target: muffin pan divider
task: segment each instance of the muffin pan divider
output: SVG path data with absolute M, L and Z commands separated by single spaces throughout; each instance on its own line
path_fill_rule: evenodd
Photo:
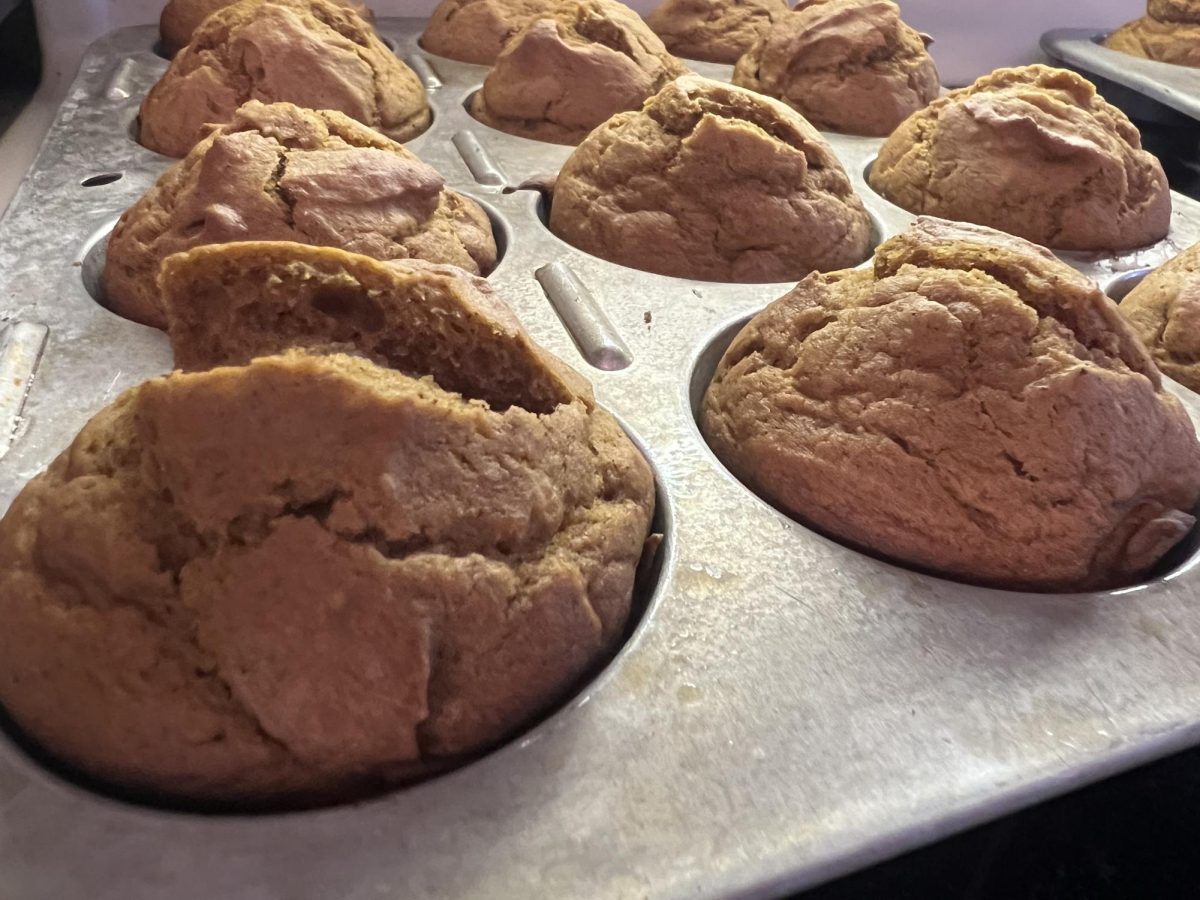
M 1200 555 L 1194 539 L 1172 571 L 1121 591 L 1063 596 L 976 588 L 900 568 L 825 538 L 759 500 L 721 466 L 700 436 L 693 409 L 721 352 L 744 320 L 791 286 L 701 283 L 643 273 L 592 257 L 555 238 L 541 222 L 542 195 L 515 187 L 534 177 L 553 175 L 571 150 L 494 132 L 470 118 L 463 105 L 486 70 L 422 54 L 419 20 L 385 19 L 378 24 L 430 88 L 434 125 L 408 146 L 443 173 L 449 186 L 486 203 L 508 245 L 491 281 L 538 341 L 581 371 L 646 452 L 660 480 L 661 574 L 637 630 L 610 665 L 557 712 L 485 757 L 430 781 L 352 805 L 271 815 L 208 816 L 134 805 L 86 789 L 43 767 L 8 737 L 0 741 L 0 897 L 40 898 L 364 900 L 387 897 L 764 897 L 802 888 L 1200 740 Z M 85 421 L 122 390 L 172 368 L 164 335 L 113 315 L 92 297 L 107 230 L 171 162 L 138 146 L 130 136 L 140 99 L 166 66 L 154 53 L 155 28 L 117 31 L 94 44 L 32 170 L 0 226 L 0 419 L 13 421 L 10 450 L 0 457 L 0 509 L 67 444 Z M 1104 286 L 1156 265 L 1200 238 L 1200 205 L 1176 195 L 1172 234 L 1157 246 L 1115 257 L 1064 256 Z M 829 136 L 884 239 L 906 228 L 912 217 L 873 194 L 863 179 L 879 141 Z M 1194 394 L 1178 389 L 1195 420 L 1200 415 Z

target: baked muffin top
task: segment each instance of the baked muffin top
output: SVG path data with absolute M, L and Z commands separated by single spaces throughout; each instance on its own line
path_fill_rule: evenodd
M 562 0 L 442 0 L 432 13 L 420 40 L 421 46 L 430 52 L 459 61 L 483 65 L 492 65 L 509 39 L 533 20 L 553 13 Z
M 236 0 L 168 0 L 160 16 L 160 34 L 165 52 L 173 55 L 190 41 L 193 33 L 203 20 L 214 12 L 232 5 Z M 333 0 L 338 4 L 353 10 L 369 21 L 373 21 L 373 15 L 368 7 L 357 0 Z
M 648 24 L 672 53 L 685 58 L 722 63 L 733 63 L 754 44 L 768 26 L 789 10 L 786 0 L 664 0 L 645 17 Z
M 486 274 L 496 263 L 497 249 L 487 214 L 473 201 L 445 188 L 442 176 L 401 145 L 338 112 L 306 110 L 289 103 L 265 104 L 251 100 L 159 178 L 158 182 L 121 217 L 109 239 L 102 278 L 106 304 L 121 315 L 160 328 L 166 320 L 155 283 L 162 260 L 171 254 L 203 244 L 250 240 L 288 240 L 340 247 L 382 259 L 414 257 L 455 264 L 475 274 Z
M 338 250 L 286 243 L 205 246 L 168 259 L 164 291 L 183 310 L 225 303 L 239 308 L 241 329 L 218 336 L 230 344 L 186 343 L 198 364 L 202 350 L 255 357 L 248 363 L 156 378 L 126 393 L 89 423 L 65 453 L 24 489 L 0 524 L 0 701 L 26 734 L 54 756 L 108 782 L 173 798 L 226 803 L 301 803 L 346 799 L 438 769 L 493 745 L 559 700 L 620 642 L 629 614 L 634 578 L 655 501 L 650 468 L 613 419 L 595 406 L 585 382 L 533 345 L 481 282 L 449 267 L 384 263 Z M 310 349 L 272 356 L 282 334 Z
M 331 0 L 240 0 L 206 18 L 194 33 L 191 43 L 172 60 L 168 70 L 146 96 L 140 111 L 140 141 L 147 148 L 169 156 L 182 157 L 207 134 L 209 126 L 227 123 L 239 107 L 249 100 L 290 102 L 305 108 L 338 110 L 398 141 L 410 140 L 429 126 L 431 115 L 424 90 L 417 76 L 387 48 L 364 18 Z
M 923 217 L 911 230 L 880 245 L 871 268 L 810 276 L 748 323 L 722 358 L 704 400 L 701 429 L 717 454 L 750 488 L 807 523 L 863 549 L 965 581 L 1040 591 L 1079 591 L 1125 585 L 1151 568 L 1189 531 L 1200 492 L 1200 444 L 1184 408 L 1162 387 L 1160 375 L 1137 336 L 1095 284 L 1040 247 L 987 228 Z
M 1037 65 L 1011 69 L 1000 69 L 938 99 L 908 118 L 884 143 L 868 177 L 871 186 L 887 199 L 910 211 L 988 225 L 1056 249 L 1094 251 L 1122 250 L 1145 246 L 1163 238 L 1169 229 L 1171 205 L 1168 183 L 1159 160 L 1142 148 L 1139 131 L 1122 112 L 1098 96 L 1093 85 L 1073 72 Z
M 828 143 L 802 116 L 778 101 L 738 87 L 690 75 L 670 83 L 638 111 L 617 114 L 591 133 L 564 164 L 555 184 L 549 224 L 554 233 L 583 250 L 621 264 L 665 275 L 720 281 L 763 282 L 797 279 L 813 269 L 828 269 L 857 264 L 869 254 L 871 221 Z
M 558 143 L 575 144 L 601 123 L 618 112 L 635 109 L 672 79 L 686 73 L 686 67 L 666 50 L 661 41 L 632 9 L 614 0 L 564 0 L 553 15 L 536 19 L 512 37 L 473 99 L 471 113 L 485 124 L 521 136 Z
M 1159 368 L 1167 375 L 1195 391 L 1200 391 L 1200 245 L 1194 245 L 1148 275 L 1128 294 L 1121 300 L 1120 309 L 1149 350 Z
M 937 70 L 926 48 L 927 39 L 901 21 L 899 8 L 889 0 L 817 0 L 777 18 L 736 64 L 733 83 L 784 100 L 820 129 L 861 135 L 886 136 L 910 114 L 937 98 L 940 88 Z
M 1179 21 L 1164 21 L 1147 15 L 1123 25 L 1105 39 L 1105 47 L 1131 55 L 1171 64 L 1195 67 L 1200 67 L 1200 22 L 1183 19 Z

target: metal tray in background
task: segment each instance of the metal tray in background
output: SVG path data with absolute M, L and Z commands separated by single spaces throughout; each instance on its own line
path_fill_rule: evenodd
M 1121 591 L 1069 596 L 1028 594 L 966 586 L 877 561 L 816 534 L 756 498 L 721 466 L 699 436 L 692 409 L 722 349 L 741 322 L 789 286 L 712 284 L 650 275 L 590 257 L 551 236 L 540 222 L 538 194 L 502 188 L 556 170 L 571 150 L 510 137 L 473 122 L 462 106 L 485 70 L 421 54 L 416 20 L 384 20 L 379 26 L 428 83 L 435 112 L 433 127 L 409 146 L 443 172 L 451 186 L 488 204 L 507 252 L 491 279 L 537 340 L 589 376 L 600 399 L 644 446 L 660 480 L 666 548 L 656 592 L 633 637 L 601 675 L 549 718 L 493 753 L 443 777 L 355 805 L 265 817 L 198 816 L 129 805 L 63 781 L 7 741 L 0 741 L 0 897 L 24 900 L 304 900 L 404 898 L 679 898 L 765 896 L 802 888 L 1200 740 L 1200 554 L 1194 541 L 1172 571 Z M 150 27 L 118 31 L 93 45 L 42 151 L 0 227 L 1 413 L 13 420 L 12 441 L 0 441 L 0 509 L 62 449 L 88 418 L 123 390 L 172 367 L 165 336 L 110 314 L 88 295 L 110 225 L 172 162 L 138 146 L 130 134 L 139 100 L 167 65 L 152 52 L 156 32 Z M 1200 239 L 1200 206 L 1177 196 L 1171 238 L 1146 250 L 1115 257 L 1069 256 L 1071 263 L 1104 284 L 1126 281 Z M 862 177 L 879 141 L 830 136 L 884 238 L 906 228 L 912 217 L 873 194 Z M 1195 394 L 1180 392 L 1193 417 L 1200 413 Z
M 1200 69 L 1150 60 L 1107 48 L 1102 43 L 1108 31 L 1093 29 L 1056 29 L 1043 34 L 1040 41 L 1041 48 L 1047 55 L 1087 75 L 1096 76 L 1172 109 L 1194 120 L 1200 120 Z M 1107 98 L 1125 108 L 1127 103 L 1106 93 Z M 1157 118 L 1152 109 L 1144 109 L 1145 117 L 1152 120 Z

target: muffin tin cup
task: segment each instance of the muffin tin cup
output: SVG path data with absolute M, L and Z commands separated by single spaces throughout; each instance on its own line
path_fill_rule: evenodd
M 1162 107 L 1167 107 L 1193 120 L 1200 120 L 1200 69 L 1142 58 L 1111 49 L 1102 45 L 1109 32 L 1095 29 L 1065 28 L 1049 31 L 1042 35 L 1040 43 L 1042 49 L 1048 56 L 1096 80 L 1104 87 L 1116 86 L 1116 91 L 1127 90 L 1127 95 L 1109 97 L 1129 112 L 1146 121 L 1175 124 L 1171 117 L 1164 118 Z
M 425 54 L 416 47 L 422 21 L 386 18 L 378 24 L 430 87 L 435 123 L 409 146 L 444 174 L 450 187 L 484 201 L 509 235 L 505 258 L 490 279 L 537 341 L 581 371 L 650 457 L 658 475 L 664 543 L 655 593 L 635 633 L 605 670 L 556 713 L 495 751 L 438 778 L 352 805 L 272 815 L 208 816 L 137 806 L 90 792 L 45 771 L 11 741 L 0 746 L 0 895 L 33 899 L 99 896 L 195 898 L 546 897 L 716 897 L 777 894 L 821 881 L 1200 740 L 1200 579 L 1194 551 L 1167 574 L 1118 591 L 1071 595 L 1031 594 L 967 586 L 867 556 L 804 527 L 762 501 L 727 472 L 701 438 L 693 412 L 707 375 L 741 322 L 787 290 L 788 284 L 730 285 L 656 276 L 597 259 L 555 238 L 540 222 L 537 192 L 506 189 L 557 170 L 572 148 L 537 143 L 487 129 L 461 106 L 487 70 Z M 88 294 L 89 251 L 171 161 L 133 144 L 128 131 L 141 98 L 166 65 L 154 52 L 155 29 L 118 30 L 93 46 L 36 162 L 0 227 L 0 413 L 13 424 L 0 433 L 0 509 L 65 447 L 84 422 L 121 391 L 172 368 L 166 336 L 113 315 Z M 1200 238 L 1200 205 L 1177 195 L 1171 237 L 1151 248 L 1114 257 L 1064 256 L 1103 285 L 1160 263 Z M 880 145 L 876 139 L 829 137 L 885 238 L 907 228 L 913 217 L 870 192 L 861 175 Z M 1195 395 L 1179 390 L 1194 419 L 1200 414 Z

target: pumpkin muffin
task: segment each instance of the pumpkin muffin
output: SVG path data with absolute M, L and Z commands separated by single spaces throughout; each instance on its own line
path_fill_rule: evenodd
M 24 733 L 60 760 L 111 784 L 177 799 L 228 804 L 292 804 L 352 798 L 439 769 L 492 746 L 543 713 L 613 652 L 627 630 L 634 580 L 653 509 L 654 487 L 647 463 L 577 375 L 533 345 L 482 282 L 448 267 L 378 261 L 337 250 L 287 243 L 208 245 L 166 261 L 170 302 L 191 310 L 214 289 L 240 301 L 252 295 L 277 319 L 310 350 L 275 354 L 277 329 L 247 327 L 238 334 L 250 363 L 159 377 L 127 392 L 93 419 L 64 453 L 22 491 L 0 525 L 0 701 Z M 372 337 L 366 358 L 328 351 L 352 334 Z M 392 344 L 374 330 L 378 321 L 392 329 Z
M 551 15 L 562 0 L 441 0 L 431 15 L 420 41 L 422 47 L 429 52 L 458 61 L 482 65 L 492 65 L 510 38 L 535 19 Z
M 846 173 L 827 142 L 801 115 L 778 101 L 738 87 L 690 75 L 672 82 L 637 111 L 617 114 L 591 133 L 566 161 L 555 182 L 549 225 L 552 232 L 584 251 L 624 265 L 664 275 L 717 281 L 764 282 L 796 280 L 814 269 L 825 270 L 858 264 L 870 253 L 871 222 Z
M 353 11 L 330 0 L 240 0 L 205 19 L 144 100 L 140 112 L 140 142 L 150 150 L 181 158 L 206 135 L 211 126 L 228 123 L 240 106 L 249 100 L 290 102 L 305 108 L 337 110 L 399 142 L 409 140 L 428 128 L 432 116 L 419 78 L 384 45 L 370 24 Z
M 1148 0 L 1147 15 L 1125 24 L 1108 36 L 1104 46 L 1132 55 L 1173 64 L 1200 68 L 1200 3 L 1195 0 Z
M 1160 161 L 1142 148 L 1139 132 L 1124 114 L 1097 95 L 1094 86 L 1073 72 L 1039 65 L 996 71 L 937 100 L 912 115 L 883 143 L 868 180 L 883 197 L 912 212 L 987 225 L 1058 250 L 1117 251 L 1141 247 L 1165 238 L 1170 224 L 1171 197 Z
M 445 188 L 440 174 L 397 143 L 338 112 L 306 110 L 288 103 L 264 104 L 251 100 L 164 174 L 152 188 L 120 218 L 109 240 L 102 278 L 106 304 L 122 316 L 160 328 L 166 323 L 155 282 L 161 262 L 170 254 L 204 244 L 251 240 L 285 240 L 340 247 L 382 259 L 414 257 L 457 265 L 475 274 L 486 274 L 496 263 L 497 249 L 488 217 L 477 203 Z
M 781 99 L 823 130 L 868 136 L 885 136 L 891 133 L 903 120 L 939 96 L 939 74 L 926 48 L 928 40 L 901 20 L 899 7 L 889 0 L 820 0 L 806 4 L 775 21 L 736 65 L 732 83 Z
M 565 0 L 552 17 L 538 18 L 511 39 L 472 101 L 471 115 L 490 126 L 526 138 L 564 144 L 578 144 L 590 131 L 616 113 L 638 108 L 669 81 L 688 72 L 684 65 L 674 58 L 635 12 L 614 0 Z
M 913 228 L 878 247 L 872 268 L 811 275 L 749 322 L 720 361 L 702 406 L 702 430 L 716 453 L 739 478 L 770 502 L 838 539 L 907 564 L 970 582 L 1036 591 L 1078 591 L 1122 586 L 1144 575 L 1191 530 L 1200 493 L 1200 445 L 1184 408 L 1162 385 L 1160 374 L 1133 330 L 1095 284 L 1039 246 L 983 227 L 923 217 Z
M 789 10 L 786 0 L 664 0 L 645 18 L 648 24 L 672 53 L 685 58 L 720 63 L 734 63 L 753 46 L 771 24 L 786 15 Z
M 1200 391 L 1200 243 L 1191 247 L 1148 275 L 1121 300 L 1119 308 L 1147 347 L 1162 372 L 1194 391 Z
M 233 4 L 236 0 L 169 0 L 160 15 L 160 35 L 164 51 L 172 55 L 188 43 L 197 27 L 210 15 Z M 332 1 L 353 10 L 369 21 L 373 21 L 373 15 L 365 5 L 354 0 L 334 0 Z

